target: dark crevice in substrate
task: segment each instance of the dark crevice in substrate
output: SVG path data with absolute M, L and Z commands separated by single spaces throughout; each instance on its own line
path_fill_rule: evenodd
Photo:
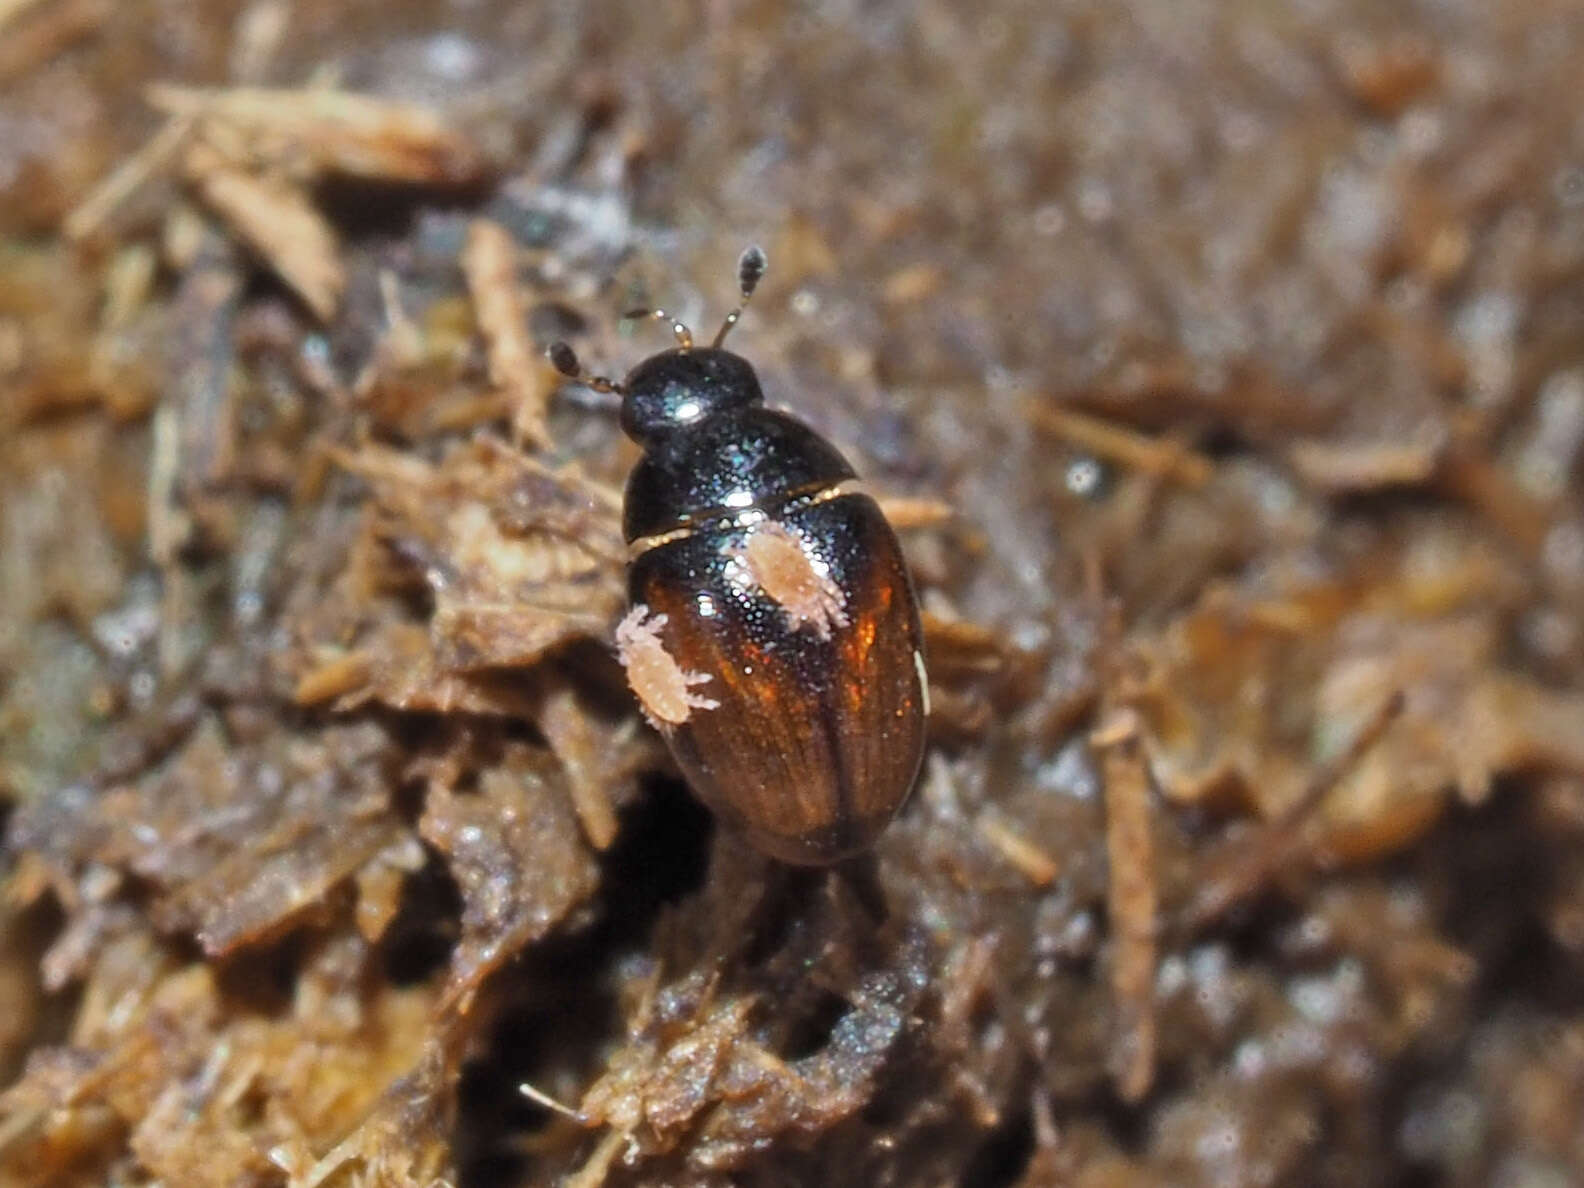
M 399 243 L 410 241 L 415 223 L 420 215 L 432 215 L 449 210 L 470 211 L 478 208 L 488 199 L 494 184 L 491 179 L 460 186 L 393 185 L 388 182 L 370 183 L 353 178 L 335 177 L 320 182 L 314 189 L 314 198 L 321 211 L 353 240 L 359 242 L 387 239 Z
M 624 811 L 619 837 L 603 857 L 599 899 L 601 930 L 607 945 L 620 949 L 644 941 L 661 909 L 699 890 L 706 879 L 714 819 L 681 781 L 654 775 L 644 781 L 636 801 Z
M 816 1001 L 809 1005 L 793 1023 L 787 1036 L 780 1046 L 779 1056 L 786 1061 L 796 1061 L 815 1054 L 826 1046 L 834 1029 L 853 1007 L 844 996 L 825 989 L 819 993 Z
M 519 1092 L 524 1081 L 548 1092 L 557 1073 L 583 1090 L 599 1073 L 601 1052 L 624 1028 L 611 982 L 613 954 L 643 951 L 661 909 L 699 890 L 706 875 L 713 820 L 679 781 L 657 777 L 647 780 L 636 802 L 626 809 L 616 842 L 602 857 L 603 872 L 593 927 L 536 943 L 496 977 L 506 1002 L 476 1060 L 465 1066 L 459 1089 L 459 1128 L 455 1141 L 463 1188 L 477 1188 L 514 1181 L 527 1165 L 521 1142 L 551 1120 L 550 1111 Z
M 1035 1140 L 1032 1114 L 1026 1110 L 1010 1114 L 980 1146 L 970 1159 L 960 1180 L 961 1188 L 1009 1188 L 1020 1180 L 1034 1154 Z
M 1486 1028 L 1493 1020 L 1572 1014 L 1584 998 L 1584 983 L 1577 962 L 1558 947 L 1542 923 L 1557 854 L 1535 844 L 1531 781 L 1519 779 L 1499 780 L 1485 803 L 1473 809 L 1455 806 L 1422 843 L 1388 863 L 1387 873 L 1412 886 L 1444 888 L 1447 896 L 1430 906 L 1446 939 L 1476 961 L 1475 979 L 1461 1010 L 1469 1023 L 1437 1050 L 1411 1053 L 1391 1067 L 1381 1095 L 1382 1134 L 1398 1135 L 1426 1092 L 1442 1092 L 1467 1080 L 1477 1047 L 1489 1034 Z M 1415 1163 L 1404 1151 L 1401 1183 L 1411 1185 L 1444 1183 L 1448 1168 L 1436 1163 Z
M 379 951 L 385 974 L 394 985 L 414 985 L 435 976 L 448 963 L 459 934 L 463 904 L 460 890 L 444 863 L 432 855 L 424 867 L 406 879 L 397 912 L 380 940 Z

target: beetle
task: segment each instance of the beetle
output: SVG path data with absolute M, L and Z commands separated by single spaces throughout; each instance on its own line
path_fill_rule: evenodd
M 710 346 L 695 346 L 690 330 L 660 309 L 635 313 L 670 322 L 677 345 L 643 360 L 620 383 L 583 372 L 571 347 L 558 341 L 547 354 L 562 375 L 621 397 L 620 427 L 643 451 L 626 484 L 623 511 L 630 611 L 616 630 L 616 646 L 631 686 L 697 796 L 762 852 L 795 866 L 831 864 L 869 848 L 906 800 L 917 777 L 924 745 L 928 693 L 916 596 L 896 535 L 840 451 L 796 417 L 766 407 L 757 374 L 745 358 L 722 347 L 767 267 L 763 250 L 750 246 L 738 261 L 740 304 L 729 313 Z

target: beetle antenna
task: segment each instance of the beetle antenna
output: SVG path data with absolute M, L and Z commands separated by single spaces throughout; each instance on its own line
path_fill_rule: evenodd
M 732 328 L 736 325 L 768 267 L 768 259 L 762 248 L 757 245 L 751 245 L 740 254 L 738 265 L 738 274 L 740 294 L 740 303 L 726 317 L 712 344 L 713 348 L 719 348 Z
M 546 350 L 546 356 L 558 372 L 568 378 L 584 384 L 598 392 L 606 393 L 625 394 L 625 390 L 622 385 L 606 377 L 590 375 L 584 371 L 573 349 L 565 341 L 556 341 Z
M 691 330 L 681 321 L 675 319 L 662 308 L 629 310 L 623 317 L 630 319 L 644 319 L 648 318 L 669 323 L 680 349 L 689 350 L 694 346 Z

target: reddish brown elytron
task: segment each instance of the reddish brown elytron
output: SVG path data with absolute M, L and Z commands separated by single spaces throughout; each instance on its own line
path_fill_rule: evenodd
M 917 776 L 924 742 L 927 696 L 916 598 L 896 537 L 874 500 L 857 489 L 853 470 L 832 445 L 791 416 L 767 409 L 752 366 L 720 345 L 742 310 L 736 309 L 708 348 L 695 348 L 689 330 L 659 310 L 653 316 L 672 322 L 679 345 L 639 363 L 622 384 L 580 374 L 572 351 L 559 343 L 550 355 L 563 372 L 623 396 L 622 427 L 646 451 L 627 482 L 623 529 L 634 554 L 629 571 L 630 614 L 617 637 L 630 682 L 697 794 L 763 851 L 790 864 L 827 864 L 869 847 L 905 801 Z M 764 255 L 749 248 L 739 265 L 744 302 L 764 271 Z

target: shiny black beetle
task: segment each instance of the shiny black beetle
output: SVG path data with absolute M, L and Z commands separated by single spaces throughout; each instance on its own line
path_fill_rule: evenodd
M 794 864 L 828 864 L 869 847 L 907 798 L 920 766 L 928 705 L 917 603 L 897 539 L 875 500 L 858 489 L 853 469 L 833 446 L 796 418 L 767 408 L 753 367 L 721 344 L 742 313 L 738 305 L 709 347 L 694 347 L 689 329 L 659 310 L 644 313 L 670 322 L 679 345 L 640 362 L 621 384 L 583 374 L 570 347 L 557 342 L 549 356 L 561 373 L 622 397 L 621 428 L 645 450 L 627 482 L 623 521 L 630 552 L 630 612 L 617 629 L 617 646 L 631 685 L 697 794 L 766 854 Z M 767 266 L 763 251 L 753 246 L 738 262 L 742 302 L 747 302 Z

